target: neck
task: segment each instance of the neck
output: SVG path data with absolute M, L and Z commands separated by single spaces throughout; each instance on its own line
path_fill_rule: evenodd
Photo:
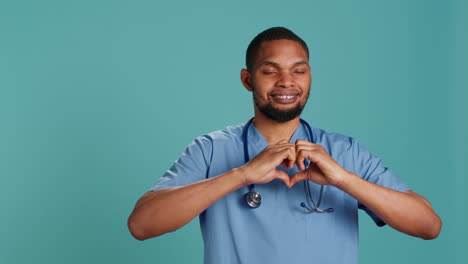
M 273 145 L 283 140 L 284 141 L 289 142 L 292 136 L 298 127 L 300 123 L 300 117 L 296 117 L 295 119 L 285 122 L 278 122 L 270 119 L 266 117 L 260 113 L 256 113 L 252 123 L 257 129 L 265 139 L 269 145 Z

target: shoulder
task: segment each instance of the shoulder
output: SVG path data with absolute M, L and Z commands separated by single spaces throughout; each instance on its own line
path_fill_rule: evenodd
M 315 136 L 316 144 L 320 145 L 344 168 L 350 171 L 361 174 L 359 173 L 359 169 L 363 160 L 369 159 L 369 155 L 363 152 L 357 140 L 353 137 L 338 133 L 325 131 L 325 130 L 317 128 L 312 128 L 313 132 Z
M 353 161 L 355 164 L 355 166 L 360 166 L 365 163 L 374 162 L 379 162 L 379 159 L 360 143 L 356 138 L 338 133 L 332 132 L 328 132 L 322 129 L 316 128 L 312 128 L 313 132 L 316 137 L 316 144 L 319 144 L 326 149 L 331 156 L 337 160 L 342 160 L 342 163 L 349 160 Z
M 223 152 L 228 149 L 231 150 L 237 149 L 242 143 L 242 136 L 245 123 L 237 125 L 229 126 L 223 129 L 214 131 L 210 133 L 195 138 L 187 148 L 184 154 L 192 156 L 197 155 L 203 157 L 207 165 L 212 163 L 213 157 L 213 153 L 219 151 Z
M 210 144 L 210 145 L 224 143 L 234 143 L 239 142 L 242 140 L 242 136 L 244 128 L 246 124 L 247 123 L 243 123 L 241 124 L 229 126 L 223 129 L 214 131 L 196 138 L 195 141 L 199 141 L 205 145 Z
M 330 150 L 341 151 L 348 151 L 356 144 L 356 140 L 353 137 L 338 133 L 334 132 L 329 132 L 325 130 L 320 128 L 312 127 L 312 130 L 316 144 L 319 144 L 326 148 Z

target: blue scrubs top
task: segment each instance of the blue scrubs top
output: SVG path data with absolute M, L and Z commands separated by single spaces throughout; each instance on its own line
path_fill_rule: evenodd
M 236 263 L 322 263 L 345 263 L 349 264 L 358 263 L 358 208 L 365 210 L 379 226 L 386 225 L 383 221 L 352 197 L 335 187 L 325 185 L 320 208 L 334 208 L 333 213 L 311 213 L 299 205 L 303 202 L 312 207 L 305 191 L 305 185 L 302 181 L 289 189 L 278 179 L 266 184 L 256 184 L 256 189 L 262 196 L 262 205 L 255 209 L 249 208 L 243 196 L 249 191 L 248 186 L 244 187 L 229 194 L 205 210 L 199 217 L 205 249 L 205 263 L 219 264 Z M 190 144 L 173 165 L 149 190 L 155 190 L 169 187 L 182 186 L 219 175 L 244 165 L 243 129 L 247 123 L 243 123 L 199 137 Z M 382 186 L 404 192 L 410 189 L 391 171 L 384 167 L 379 159 L 364 148 L 353 138 L 312 127 L 315 143 L 322 145 L 333 158 L 345 169 L 354 173 L 364 179 Z M 253 158 L 269 145 L 253 124 L 248 129 L 248 146 L 249 156 Z M 307 128 L 301 124 L 292 137 L 290 143 L 300 139 L 311 141 Z M 316 203 L 321 186 L 310 181 L 311 191 Z M 299 171 L 295 168 L 284 170 L 291 176 Z

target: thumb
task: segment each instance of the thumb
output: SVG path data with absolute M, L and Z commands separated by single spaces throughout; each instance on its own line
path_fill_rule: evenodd
M 307 174 L 303 171 L 302 171 L 295 174 L 291 177 L 289 181 L 289 185 L 288 187 L 290 188 L 300 181 L 307 180 Z
M 287 173 L 281 170 L 278 170 L 277 168 L 276 173 L 276 178 L 284 182 L 287 187 L 288 185 L 288 189 L 290 184 L 290 179 Z

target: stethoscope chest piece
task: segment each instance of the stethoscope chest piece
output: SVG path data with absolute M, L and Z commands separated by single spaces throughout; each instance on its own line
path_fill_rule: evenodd
M 245 193 L 245 198 L 248 205 L 252 208 L 256 208 L 260 206 L 261 204 L 261 198 L 262 200 L 260 193 L 256 192 L 255 189 L 252 188 L 246 195 Z

